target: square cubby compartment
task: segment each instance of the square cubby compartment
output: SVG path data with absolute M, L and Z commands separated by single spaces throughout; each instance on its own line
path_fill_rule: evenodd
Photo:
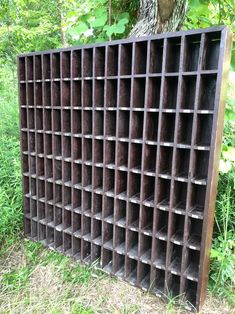
M 69 136 L 63 136 L 62 141 L 63 139 L 63 150 L 62 148 L 63 157 L 71 157 L 71 137 Z
M 71 82 L 69 81 L 66 81 L 62 82 L 62 106 L 63 106 L 67 107 L 71 105 L 70 99 L 71 101 L 71 94 L 70 96 L 71 90 Z
M 51 201 L 53 198 L 54 194 L 53 187 L 53 183 L 49 182 L 46 181 L 45 183 L 46 187 L 45 185 L 46 197 L 46 201 Z M 53 205 L 49 205 L 47 206 L 51 206 Z
M 104 142 L 101 140 L 94 140 L 94 150 L 93 154 L 94 160 L 93 158 L 94 163 L 103 163 L 104 147 Z
M 55 248 L 61 252 L 62 251 L 63 237 L 63 233 L 61 231 L 55 230 Z
M 172 274 L 179 275 L 181 274 L 182 255 L 182 246 L 176 245 L 172 243 L 170 245 L 170 255 L 169 264 L 168 268 Z
M 51 155 L 52 153 L 52 147 L 53 149 L 52 140 L 52 135 L 50 134 L 46 134 L 44 135 L 45 143 L 45 147 L 44 145 L 45 149 L 44 153 L 47 157 L 47 155 Z
M 62 131 L 61 122 L 61 110 L 55 109 L 54 108 L 52 112 L 53 126 L 53 130 L 56 132 Z
M 179 116 L 177 132 L 177 143 L 183 144 L 186 145 L 190 145 L 191 143 L 192 134 L 193 118 L 193 114 L 184 113 L 180 113 Z
M 31 136 L 28 136 L 28 132 L 26 131 L 22 131 L 21 133 L 22 141 L 21 139 L 22 150 L 25 157 L 25 154 L 28 154 L 28 145 L 31 143 L 28 143 L 29 137 Z M 34 144 L 35 146 L 35 143 Z
M 72 243 L 72 247 L 73 251 L 72 253 L 75 259 L 76 260 L 80 260 L 81 258 L 81 239 L 74 236 L 73 235 Z
M 32 220 L 31 223 L 31 238 L 35 238 L 33 239 L 38 240 L 38 223 L 36 221 Z
M 93 89 L 92 80 L 84 80 L 82 84 L 84 85 L 82 85 L 83 91 L 83 107 L 92 107 L 93 101 L 93 96 L 92 98 L 93 93 Z
M 197 35 L 190 35 L 186 36 L 185 45 L 185 55 L 186 57 L 184 63 L 184 71 L 197 71 L 199 62 L 199 56 L 201 40 L 201 34 Z
M 81 81 L 72 81 L 71 85 L 72 87 L 72 101 L 71 105 L 74 107 L 81 107 L 82 102 L 81 95 Z
M 184 229 L 185 217 L 184 215 L 176 214 L 172 214 L 171 221 L 171 242 L 175 243 L 177 245 L 183 245 L 183 239 Z
M 52 84 L 49 82 L 44 82 L 43 89 L 44 90 L 43 97 L 43 102 L 44 106 L 51 106 L 51 101 L 52 101 L 51 97 L 52 93 L 51 92 L 51 88 Z
M 203 219 L 204 210 L 205 204 L 206 186 L 192 184 L 191 188 L 190 203 L 189 208 L 190 212 L 190 216 L 191 216 L 198 219 Z
M 92 181 L 92 167 L 87 165 L 85 165 L 83 166 L 82 179 L 82 183 L 83 187 L 87 187 L 87 186 L 91 185 Z
M 19 99 L 21 106 L 24 106 L 29 105 L 27 104 L 26 95 L 26 83 L 20 83 L 19 88 Z M 21 108 L 22 111 L 22 107 Z
M 51 68 L 50 64 L 51 60 L 51 55 L 49 54 L 44 54 L 42 55 L 43 59 L 43 79 L 50 79 L 51 77 Z
M 46 218 L 48 225 L 52 225 L 54 228 L 54 207 L 52 205 L 48 204 L 46 204 Z M 48 198 L 48 200 L 51 200 L 51 198 Z
M 33 77 L 34 72 L 33 74 L 33 66 L 34 66 L 33 62 L 34 64 L 33 60 L 33 56 L 27 56 L 26 59 L 26 68 L 27 80 L 31 80 L 35 79 Z
M 174 140 L 175 122 L 175 114 L 171 113 L 162 113 L 161 129 L 160 134 L 160 141 L 163 142 L 173 142 Z
M 151 259 L 152 241 L 152 237 L 141 233 L 140 236 L 140 258 L 142 262 L 151 264 Z
M 141 175 L 139 174 L 134 173 L 130 173 L 129 182 L 129 197 L 135 199 L 139 201 L 140 199 L 141 180 Z
M 159 269 L 165 269 L 166 263 L 166 256 L 167 246 L 167 242 L 159 239 L 155 239 L 154 241 L 153 248 L 153 262 L 154 266 L 158 268 Z M 165 281 L 165 278 L 164 279 Z
M 172 200 L 172 206 L 173 208 L 177 208 L 185 210 L 186 206 L 187 190 L 187 184 L 186 182 L 174 181 L 173 193 Z
M 175 298 L 177 301 L 180 297 L 180 283 L 181 279 L 180 274 L 175 275 L 177 274 L 168 273 L 166 285 L 167 286 L 166 291 L 167 289 L 167 297 L 170 298 Z
M 180 57 L 181 43 L 181 37 L 176 37 L 172 38 L 170 38 L 167 40 L 166 63 L 166 72 L 178 72 L 179 70 Z
M 184 273 L 184 276 L 188 279 L 194 281 L 198 281 L 199 266 L 200 256 L 200 252 L 195 250 L 188 249 L 185 257 L 187 261 L 186 265 L 186 269 Z
M 60 82 L 52 82 L 52 95 L 53 105 L 54 107 L 58 107 L 61 106 L 61 87 Z
M 141 211 L 142 213 L 141 225 L 140 227 L 142 232 L 147 235 L 152 235 L 153 227 L 154 215 L 154 211 L 153 207 L 148 207 L 143 205 Z
M 143 154 L 144 162 L 144 171 L 148 173 L 147 174 L 151 175 L 151 174 L 155 173 L 156 161 L 157 148 L 158 147 L 146 144 L 145 143 L 144 152 L 144 156 Z
M 95 50 L 95 76 L 97 77 L 104 76 L 105 74 L 105 47 L 96 47 Z
M 73 50 L 72 53 L 72 61 L 73 65 L 72 70 L 72 77 L 75 78 L 81 77 L 81 50 Z
M 105 149 L 104 160 L 106 165 L 110 165 L 110 166 L 114 167 L 115 163 L 115 155 L 116 157 L 115 150 L 116 150 L 115 143 L 116 145 L 115 141 L 105 141 Z
M 31 82 L 27 84 L 27 89 L 26 87 L 27 95 L 27 99 L 26 99 L 28 107 L 29 106 L 34 106 L 34 91 L 33 82 L 32 84 Z
M 214 109 L 214 105 L 216 89 L 216 83 L 217 79 L 216 75 L 201 75 L 200 88 L 199 92 L 199 96 L 198 109 L 201 110 L 212 110 Z
M 52 110 L 50 109 L 44 109 L 44 130 L 47 131 L 52 131 Z
M 114 272 L 116 276 L 123 279 L 124 278 L 125 262 L 125 256 L 121 254 L 114 252 Z
M 63 189 L 63 195 L 64 193 L 63 201 L 63 205 L 69 207 L 67 208 L 71 209 L 72 197 L 72 192 L 71 187 L 64 186 Z
M 92 139 L 90 139 L 84 138 L 83 140 L 82 149 L 83 147 L 82 151 L 82 155 L 83 161 L 92 161 L 92 155 L 93 157 L 92 150 Z
M 115 217 L 116 223 L 117 225 L 122 227 L 126 227 L 127 219 L 127 202 L 123 200 L 116 200 L 116 219 Z
M 159 239 L 165 241 L 167 240 L 168 227 L 168 223 L 169 213 L 166 211 L 157 210 L 156 214 L 155 229 L 156 233 L 155 236 Z
M 132 43 L 128 44 L 127 43 L 121 45 L 121 63 L 120 61 L 121 66 L 120 71 L 120 75 L 131 75 L 132 73 L 132 61 L 133 45 Z
M 139 172 L 141 171 L 142 153 L 142 144 L 137 144 L 131 143 L 130 152 L 130 168 L 131 168 L 133 172 Z
M 35 86 L 35 101 L 36 101 L 35 105 L 37 106 L 41 106 L 43 105 L 42 100 L 42 83 L 36 83 Z
M 70 72 L 71 66 L 71 52 L 69 51 L 64 51 L 66 52 L 62 52 L 62 78 L 70 78 L 71 74 Z
M 146 82 L 145 78 L 135 78 L 133 84 L 133 92 L 132 107 L 135 108 L 144 108 L 145 104 L 145 88 Z
M 97 109 L 94 113 L 94 135 L 97 136 L 102 136 L 104 133 L 104 115 L 103 111 L 97 111 Z
M 83 76 L 86 77 L 91 77 L 93 73 L 92 74 L 93 66 L 93 49 L 91 48 L 89 49 L 85 49 L 83 50 L 82 63 Z
M 32 130 L 34 130 L 36 126 L 35 117 L 35 113 L 34 109 L 30 109 L 32 108 L 28 109 L 28 128 Z
M 157 197 L 156 201 L 158 202 L 157 207 L 162 210 L 168 210 L 169 208 L 169 201 L 170 193 L 171 181 L 172 180 L 159 178 L 158 180 L 157 187 Z
M 100 79 L 96 79 L 95 82 L 95 91 L 94 106 L 97 107 L 104 107 L 104 94 L 105 96 L 104 87 L 104 82 L 106 81 Z
M 155 294 L 159 296 L 165 296 L 164 292 L 165 276 L 165 271 L 160 269 L 154 269 L 154 278 L 152 283 L 151 284 L 150 291 L 151 291 Z
M 198 150 L 197 152 L 196 150 L 194 151 L 195 157 L 195 168 L 193 172 L 193 176 L 196 184 L 206 184 L 206 182 L 208 174 L 209 159 L 209 155 L 210 155 L 208 151 L 202 151 Z
M 141 42 L 136 42 L 134 45 L 135 51 L 135 55 L 134 72 L 136 74 L 145 74 L 146 72 L 147 53 L 147 41 L 143 41 Z
M 188 223 L 188 235 L 187 244 L 191 250 L 200 250 L 201 244 L 201 239 L 203 223 L 202 220 L 197 219 L 193 218 L 189 218 Z
M 104 189 L 105 191 L 109 191 L 109 193 L 114 193 L 115 183 L 115 170 L 113 169 L 107 169 L 106 167 L 104 177 Z M 103 170 L 102 168 L 99 169 Z
M 185 293 L 185 299 L 191 304 L 195 304 L 196 302 L 196 298 L 198 287 L 198 286 L 197 282 L 190 280 L 186 280 L 185 286 L 184 291 L 185 289 L 184 295 Z
M 120 110 L 119 112 L 118 123 L 118 137 L 120 138 L 124 138 L 129 139 L 129 125 L 130 115 L 129 111 Z
M 121 194 L 124 197 L 128 196 L 127 195 L 127 172 L 117 170 L 119 171 L 117 171 L 116 188 L 116 193 L 117 195 Z
M 131 133 L 130 135 L 131 139 L 137 139 L 142 141 L 143 135 L 143 127 L 144 121 L 143 123 L 144 118 L 144 114 L 145 113 L 136 111 L 138 112 L 133 111 L 132 113 L 131 122 Z
M 62 147 L 61 143 L 62 145 L 61 141 L 62 143 L 61 136 L 59 135 L 54 135 L 54 153 L 55 157 L 61 156 L 62 152 Z
M 45 181 L 39 180 L 37 182 L 37 194 L 38 198 L 44 198 L 45 196 Z M 32 183 L 31 186 L 32 188 Z
M 47 237 L 46 241 L 47 239 L 47 244 L 54 247 L 54 228 L 52 228 L 48 226 L 47 225 L 46 237 Z
M 109 45 L 107 51 L 108 55 L 107 56 L 107 76 L 114 76 L 118 75 L 118 45 Z
M 112 197 L 105 196 L 104 199 L 103 216 L 106 222 L 107 221 L 113 223 L 114 217 L 114 198 Z
M 128 145 L 129 147 L 128 143 L 122 142 L 119 141 L 117 145 L 117 165 L 118 167 L 123 166 L 127 167 L 128 163 Z
M 144 263 L 139 262 L 139 284 L 142 289 L 146 291 L 148 291 L 148 290 L 150 286 L 150 279 L 151 269 L 150 265 L 148 265 Z
M 117 107 L 117 80 L 115 79 L 108 79 L 106 83 L 106 107 Z
M 44 152 L 44 141 L 43 134 L 41 133 L 37 133 L 36 136 L 36 153 L 39 154 L 45 153 Z
M 178 82 L 178 77 L 174 76 L 172 77 L 165 77 L 163 94 L 164 94 L 163 102 L 162 107 L 163 105 L 163 109 L 176 109 L 177 101 Z
M 53 173 L 53 164 L 52 159 L 50 159 L 46 158 L 45 169 L 45 175 L 46 179 L 50 179 L 48 178 L 52 179 Z
M 103 196 L 100 194 L 93 193 L 93 198 L 92 207 L 93 215 L 94 215 L 96 219 L 101 219 L 102 217 L 102 208 L 103 200 Z
M 158 113 L 148 112 L 146 113 L 146 117 L 145 138 L 146 140 L 151 141 L 157 142 L 158 138 Z
M 149 68 L 149 72 L 152 73 L 160 73 L 162 70 L 162 64 L 163 46 L 163 41 L 162 39 L 158 40 L 157 39 L 155 40 L 151 40 L 150 45 L 150 55 Z
M 83 239 L 82 242 L 82 258 L 84 263 L 90 263 L 91 261 L 91 243 Z
M 74 189 L 72 190 L 73 200 L 73 204 L 74 212 L 78 211 L 79 212 L 80 212 L 81 204 L 82 195 L 82 191 L 80 190 Z
M 31 176 L 32 174 L 36 174 L 36 158 L 34 156 L 30 156 L 29 159 L 30 172 Z
M 142 185 L 142 196 L 143 200 L 149 202 L 154 203 L 154 201 L 155 177 L 151 176 L 144 175 Z
M 147 108 L 153 108 L 157 109 L 159 108 L 160 98 L 161 82 L 161 78 L 155 77 L 149 77 L 148 82 L 148 87 L 147 104 Z
M 71 211 L 65 210 L 64 209 L 63 216 L 63 221 L 65 232 L 69 233 L 72 232 L 72 218 Z
M 37 205 L 37 219 L 40 220 L 44 220 L 46 216 L 46 212 L 45 203 L 41 202 L 40 200 Z
M 66 109 L 62 111 L 62 116 L 63 122 L 62 120 L 63 126 L 62 128 L 64 133 L 68 133 L 71 132 L 71 111 L 67 109 Z
M 113 233 L 114 229 L 113 224 L 107 223 L 109 222 L 104 221 L 103 224 L 103 244 L 106 249 L 113 249 Z
M 113 252 L 110 250 L 103 248 L 102 253 L 102 262 L 101 260 L 102 267 L 105 271 L 110 273 L 111 271 L 112 273 L 113 265 Z
M 204 50 L 202 65 L 202 68 L 206 70 L 215 70 L 218 68 L 218 64 L 220 48 L 221 32 L 213 32 L 215 33 L 206 34 Z
M 20 72 L 19 77 L 20 81 L 25 81 L 26 77 L 25 76 L 26 68 L 25 59 L 27 58 L 23 57 L 21 58 L 19 58 L 19 74 Z
M 210 146 L 211 140 L 212 131 L 213 119 L 213 115 L 211 114 L 198 114 L 197 117 L 197 122 L 196 141 L 196 145 L 201 146 Z
M 92 226 L 92 238 L 95 243 L 101 245 L 102 241 L 102 224 L 101 220 L 93 219 Z
M 41 241 L 46 240 L 46 225 L 39 223 L 38 226 L 39 230 L 38 231 L 38 240 Z
M 76 162 L 76 160 L 81 160 L 82 156 L 82 140 L 81 138 L 77 138 L 73 137 L 72 140 L 72 154 L 73 158 Z M 86 142 L 85 139 L 84 142 Z M 88 145 L 89 147 L 89 144 Z
M 133 203 L 129 203 L 127 209 L 127 225 L 130 230 L 134 231 L 138 231 L 139 229 L 140 210 L 140 205 Z
M 91 218 L 84 215 L 82 215 L 82 230 L 83 236 L 86 236 L 87 238 L 91 238 Z
M 52 78 L 60 78 L 60 54 L 59 52 L 57 53 L 53 53 L 52 56 Z
M 72 120 L 71 118 L 72 124 L 72 131 L 74 135 L 76 135 L 81 134 L 82 130 L 82 114 L 81 110 L 72 110 Z
M 180 109 L 187 110 L 193 110 L 195 105 L 195 101 L 196 83 L 196 76 L 183 76 L 182 79 L 181 93 L 180 102 Z
M 103 189 L 103 168 L 99 167 L 94 167 L 93 170 L 93 189 L 98 189 L 102 191 Z
M 131 95 L 131 79 L 120 79 L 119 96 L 119 108 L 128 108 L 130 107 Z
M 178 148 L 176 149 L 175 169 L 175 176 L 180 178 L 184 178 L 187 179 L 189 175 L 189 169 L 190 153 L 190 149 L 186 149 Z
M 37 167 L 37 175 L 40 180 L 42 180 L 43 179 L 44 181 L 44 175 L 45 171 L 44 166 L 45 168 L 44 163 L 44 158 L 38 156 L 36 157 Z
M 64 169 L 62 170 L 64 170 L 63 173 L 63 178 L 64 182 L 68 185 L 71 185 L 71 177 L 72 173 L 71 164 L 70 162 L 66 162 L 66 160 L 63 164 Z
M 126 257 L 126 278 L 130 284 L 135 285 L 136 285 L 137 281 L 137 266 L 138 262 L 134 259 L 132 258 Z
M 127 254 L 130 258 L 134 258 L 137 259 L 138 257 L 138 249 L 139 237 L 139 233 L 131 230 L 128 230 L 127 233 Z
M 72 166 L 72 172 L 73 184 L 76 185 L 81 185 L 82 177 L 82 166 L 81 164 L 73 163 Z
M 101 246 L 99 245 L 97 245 L 93 243 L 90 245 L 92 246 L 91 251 L 91 261 L 89 262 L 93 263 L 93 262 L 100 267 L 100 263 L 101 251 Z
M 126 230 L 124 228 L 117 226 L 115 226 L 115 241 L 114 246 L 115 244 L 115 249 L 118 253 L 123 254 L 125 253 L 126 237 Z
M 106 111 L 105 118 L 105 134 L 106 136 L 110 136 L 115 137 L 116 135 L 116 128 L 117 128 L 116 124 L 116 120 L 117 116 L 116 111 Z
M 54 186 L 55 191 L 54 196 L 54 200 L 53 200 L 57 207 L 61 207 L 62 205 L 62 186 L 58 184 L 55 184 L 55 188 Z

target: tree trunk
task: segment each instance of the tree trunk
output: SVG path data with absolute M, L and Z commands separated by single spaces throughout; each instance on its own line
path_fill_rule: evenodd
M 58 16 L 60 24 L 59 27 L 60 27 L 61 41 L 63 47 L 67 47 L 68 45 L 65 31 L 63 26 L 64 22 L 63 7 L 63 0 L 58 0 L 57 4 L 58 6 L 57 5 L 58 12 Z
M 140 0 L 139 16 L 136 24 L 129 34 L 130 37 L 135 36 L 135 37 L 144 36 L 165 32 L 169 32 L 179 30 L 182 26 L 186 11 L 187 7 L 187 0 Z

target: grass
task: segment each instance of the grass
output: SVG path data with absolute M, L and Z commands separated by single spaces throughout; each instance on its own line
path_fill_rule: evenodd
M 186 313 L 183 309 L 175 306 L 178 298 L 170 298 L 168 304 L 164 305 L 159 299 L 152 296 L 115 279 L 106 276 L 101 272 L 94 271 L 93 267 L 86 267 L 80 266 L 69 258 L 57 253 L 43 249 L 40 244 L 22 239 L 22 203 L 21 180 L 20 153 L 19 141 L 17 95 L 14 84 L 7 82 L 5 86 L 0 84 L 0 206 L 0 313 L 95 313 Z M 229 172 L 220 175 L 219 190 L 217 202 L 215 230 L 211 258 L 211 267 L 209 288 L 213 295 L 210 293 L 202 313 L 232 313 L 235 300 L 234 286 L 235 280 L 234 276 L 235 262 L 235 236 L 234 232 L 235 226 L 235 171 L 233 167 Z M 232 127 L 226 124 L 224 143 L 228 146 L 235 146 L 235 141 Z M 212 296 L 219 295 L 219 299 Z

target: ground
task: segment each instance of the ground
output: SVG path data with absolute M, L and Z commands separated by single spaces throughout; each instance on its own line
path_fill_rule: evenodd
M 141 313 L 182 314 L 188 312 L 182 308 L 174 306 L 174 299 L 169 304 L 165 304 L 158 298 L 120 281 L 92 268 L 81 266 L 76 262 L 69 258 L 43 248 L 39 244 L 26 240 L 21 240 L 12 245 L 6 252 L 1 252 L 0 257 L 0 313 L 25 313 L 32 313 L 36 314 L 47 313 L 51 314 L 68 313 L 76 314 L 109 313 L 119 314 L 123 313 Z M 205 304 L 200 314 L 210 314 L 214 313 L 227 314 L 235 313 L 235 310 L 225 301 L 215 298 L 209 292 Z

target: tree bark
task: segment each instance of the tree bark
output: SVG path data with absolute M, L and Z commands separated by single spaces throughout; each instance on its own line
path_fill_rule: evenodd
M 187 0 L 140 0 L 139 16 L 136 24 L 129 34 L 130 37 L 135 36 L 133 37 L 145 36 L 165 32 L 169 32 L 179 30 L 182 26 L 184 18 L 186 13 L 187 5 Z

